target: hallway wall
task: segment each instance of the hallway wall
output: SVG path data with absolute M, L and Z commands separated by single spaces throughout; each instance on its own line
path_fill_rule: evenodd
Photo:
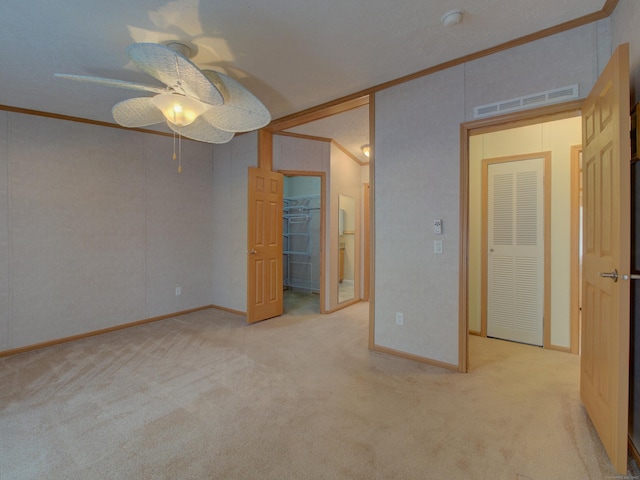
M 257 167 L 257 132 L 235 136 L 230 143 L 211 146 L 213 150 L 212 180 L 213 200 L 210 215 L 214 227 L 211 239 L 213 268 L 210 274 L 212 281 L 212 301 L 214 305 L 240 312 L 247 312 L 247 219 L 248 167 Z

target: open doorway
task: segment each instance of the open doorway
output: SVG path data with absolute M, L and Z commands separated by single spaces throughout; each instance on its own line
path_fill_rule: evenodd
M 522 113 L 519 119 L 484 121 L 462 126 L 468 140 L 467 164 L 468 172 L 468 198 L 466 202 L 468 213 L 468 264 L 466 276 L 468 316 L 467 333 L 472 335 L 489 336 L 487 332 L 487 273 L 486 269 L 489 247 L 486 243 L 486 211 L 483 211 L 482 164 L 488 159 L 505 158 L 547 151 L 550 157 L 549 167 L 550 171 L 549 194 L 550 207 L 547 211 L 549 226 L 545 244 L 549 270 L 544 287 L 546 291 L 547 303 L 539 320 L 543 326 L 543 347 L 552 349 L 577 353 L 578 343 L 579 281 L 574 275 L 574 266 L 580 263 L 573 257 L 580 254 L 577 247 L 579 226 L 575 218 L 576 211 L 575 202 L 572 198 L 576 176 L 573 161 L 576 146 L 581 142 L 581 118 L 578 111 L 570 105 L 567 110 L 552 114 L 529 112 Z
M 328 313 L 341 309 L 367 298 L 370 272 L 368 267 L 370 247 L 365 239 L 369 234 L 369 152 L 370 132 L 370 111 L 368 97 L 363 97 L 324 112 L 276 123 L 270 127 L 272 138 L 272 145 L 269 149 L 272 153 L 271 169 L 288 177 L 305 176 L 322 176 L 327 188 L 322 190 L 324 197 L 321 201 L 324 221 L 321 231 L 320 249 L 322 253 L 320 267 L 320 313 Z M 319 269 L 302 256 L 295 254 L 283 255 L 283 275 L 297 262 L 306 263 L 305 278 L 310 282 L 312 269 L 317 273 Z M 291 199 L 294 203 L 304 199 Z
M 324 210 L 323 206 L 324 190 L 324 175 L 310 172 L 284 175 L 283 216 L 283 294 L 284 312 L 297 314 L 308 313 L 320 313 L 323 295 L 323 252 L 322 243 L 324 227 Z

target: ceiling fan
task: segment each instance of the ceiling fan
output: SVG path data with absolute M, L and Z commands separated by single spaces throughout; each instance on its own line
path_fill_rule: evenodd
M 190 48 L 183 44 L 176 42 L 165 45 L 150 43 L 134 43 L 127 48 L 127 55 L 138 68 L 165 84 L 165 88 L 114 79 L 68 74 L 54 74 L 58 77 L 109 86 L 155 93 L 155 96 L 131 98 L 118 103 L 112 109 L 113 118 L 120 125 L 131 128 L 144 127 L 164 122 L 176 133 L 187 138 L 208 143 L 225 143 L 231 140 L 236 132 L 245 132 L 255 130 L 267 125 L 271 119 L 270 113 L 262 103 L 240 83 L 228 76 L 214 70 L 202 70 L 189 60 Z

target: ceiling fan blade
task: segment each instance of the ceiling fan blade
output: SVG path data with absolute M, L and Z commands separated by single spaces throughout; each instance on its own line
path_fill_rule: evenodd
M 148 85 L 125 81 L 115 79 L 78 75 L 54 73 L 54 76 L 61 78 L 69 79 L 73 80 L 99 84 L 113 87 L 158 93 L 162 93 L 166 92 L 166 88 L 157 87 Z
M 202 116 L 206 121 L 222 130 L 237 132 L 243 132 L 256 130 L 265 126 L 271 121 L 271 115 L 261 101 L 250 92 L 241 84 L 234 79 L 221 73 L 210 70 L 203 70 L 202 73 L 222 92 L 224 99 L 224 104 L 220 106 L 215 106 L 206 111 Z
M 118 103 L 113 107 L 112 112 L 113 117 L 117 123 L 125 127 L 134 128 L 147 126 L 163 122 L 165 118 L 161 111 L 152 103 L 152 97 L 139 97 L 137 98 L 128 99 Z
M 142 70 L 177 92 L 197 99 L 211 105 L 220 105 L 224 102 L 221 93 L 201 71 L 196 65 L 179 53 L 163 45 L 150 43 L 136 43 L 128 46 L 127 53 L 131 60 Z
M 207 143 L 221 144 L 229 142 L 233 138 L 234 134 L 233 132 L 223 131 L 213 126 L 206 121 L 200 116 L 194 122 L 186 126 L 179 127 L 168 122 L 167 123 L 172 130 L 187 138 Z

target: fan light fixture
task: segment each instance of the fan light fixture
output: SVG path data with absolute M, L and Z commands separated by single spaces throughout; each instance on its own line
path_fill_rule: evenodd
M 153 104 L 158 108 L 169 122 L 180 127 L 189 125 L 210 107 L 195 99 L 176 93 L 168 93 L 154 96 L 152 99 Z
M 174 132 L 174 160 L 176 156 L 176 133 L 179 151 L 182 137 L 208 143 L 220 144 L 230 141 L 236 132 L 243 132 L 260 129 L 271 121 L 270 113 L 260 100 L 237 81 L 223 73 L 212 70 L 202 70 L 189 60 L 197 51 L 179 41 L 170 41 L 166 45 L 149 43 L 133 43 L 127 49 L 127 55 L 136 67 L 162 83 L 163 87 L 136 83 L 115 79 L 68 74 L 54 74 L 58 77 L 150 93 L 155 95 L 129 98 L 117 103 L 112 109 L 113 118 L 120 125 L 127 128 L 139 128 L 164 123 Z
M 364 155 L 368 158 L 370 157 L 371 149 L 370 145 L 368 144 L 366 144 L 361 147 L 361 148 Z

